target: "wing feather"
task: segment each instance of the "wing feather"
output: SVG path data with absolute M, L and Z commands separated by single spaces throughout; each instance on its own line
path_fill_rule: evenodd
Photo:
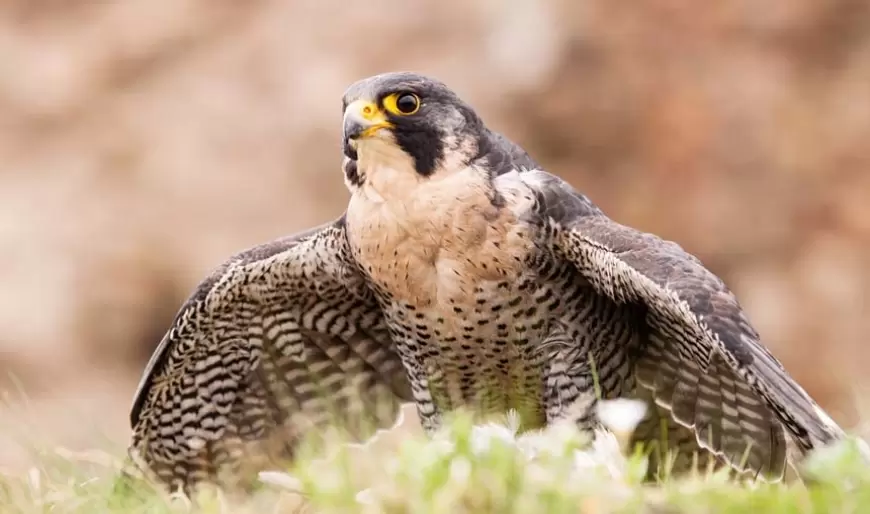
M 780 478 L 785 469 L 787 435 L 801 454 L 845 436 L 842 430 L 830 419 L 763 346 L 737 300 L 723 282 L 677 244 L 614 222 L 583 196 L 559 178 L 541 171 L 523 174 L 524 180 L 537 192 L 538 216 L 544 218 L 550 243 L 561 257 L 570 261 L 596 291 L 618 304 L 633 303 L 645 305 L 649 335 L 636 363 L 636 377 L 641 387 L 651 392 L 658 406 L 670 412 L 671 420 L 694 432 L 699 446 L 712 451 L 735 468 Z
M 259 468 L 292 457 L 300 440 L 327 424 L 340 424 L 357 437 L 394 423 L 401 401 L 411 401 L 410 386 L 375 298 L 351 262 L 342 218 L 333 223 L 247 250 L 229 259 L 201 284 L 185 303 L 149 361 L 138 386 L 130 414 L 133 431 L 130 454 L 151 475 L 172 488 L 187 489 L 203 481 L 244 484 L 247 477 Z

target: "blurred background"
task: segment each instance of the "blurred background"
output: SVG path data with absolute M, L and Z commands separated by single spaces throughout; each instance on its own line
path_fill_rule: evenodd
M 365 75 L 408 68 L 441 78 L 478 109 L 489 124 L 521 144 L 551 171 L 568 179 L 617 220 L 679 242 L 730 284 L 773 353 L 837 421 L 854 428 L 862 415 L 860 398 L 870 382 L 870 314 L 866 293 L 870 288 L 870 4 L 863 0 L 728 0 L 714 4 L 655 0 L 612 2 L 604 0 L 418 0 L 294 0 L 127 0 L 121 3 L 74 0 L 6 0 L 0 3 L 0 434 L 0 468 L 27 466 L 32 457 L 26 441 L 38 440 L 74 448 L 127 444 L 129 403 L 144 365 L 184 298 L 209 271 L 235 251 L 332 219 L 349 199 L 340 175 L 340 96 L 347 85 Z

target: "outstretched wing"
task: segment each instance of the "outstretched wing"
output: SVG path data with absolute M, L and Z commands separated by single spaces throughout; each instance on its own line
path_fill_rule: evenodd
M 693 442 L 724 460 L 735 469 L 778 478 L 783 474 L 789 453 L 795 449 L 799 455 L 843 436 L 843 432 L 788 374 L 781 364 L 765 349 L 732 292 L 698 260 L 676 244 L 614 222 L 561 179 L 537 170 L 522 177 L 537 193 L 538 214 L 547 219 L 547 237 L 558 255 L 571 262 L 596 292 L 619 304 L 636 304 L 644 307 L 646 335 L 635 360 L 636 395 L 655 400 L 651 415 L 669 412 L 671 425 L 694 432 Z M 640 437 L 656 441 L 662 436 L 661 426 L 654 426 Z M 669 435 L 672 443 L 681 443 L 679 430 Z
M 254 248 L 232 257 L 204 281 L 185 303 L 147 365 L 136 394 L 130 416 L 133 433 L 129 454 L 169 487 L 188 489 L 201 481 L 215 481 L 226 485 L 241 482 L 253 471 L 272 462 L 291 457 L 300 439 L 328 423 L 342 425 L 359 435 L 394 422 L 401 401 L 411 401 L 409 384 L 375 298 L 350 260 L 343 217 L 334 223 Z

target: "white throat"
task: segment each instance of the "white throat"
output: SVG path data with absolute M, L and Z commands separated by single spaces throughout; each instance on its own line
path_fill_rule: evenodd
M 377 203 L 401 203 L 412 195 L 426 178 L 421 176 L 416 172 L 413 158 L 403 151 L 396 144 L 380 139 L 371 139 L 365 141 L 361 141 L 357 148 L 358 155 L 357 163 L 358 171 L 364 178 L 362 185 L 356 193 L 364 195 L 369 201 Z
M 368 139 L 357 147 L 358 156 L 357 163 L 362 184 L 354 189 L 348 209 L 348 222 L 357 228 L 366 227 L 374 232 L 386 231 L 397 236 L 401 234 L 424 245 L 439 245 L 446 231 L 452 231 L 461 225 L 460 218 L 467 224 L 470 218 L 490 213 L 493 208 L 489 200 L 490 181 L 483 171 L 472 167 L 459 165 L 451 169 L 442 166 L 429 176 L 422 176 L 416 171 L 413 158 L 392 142 L 378 139 Z

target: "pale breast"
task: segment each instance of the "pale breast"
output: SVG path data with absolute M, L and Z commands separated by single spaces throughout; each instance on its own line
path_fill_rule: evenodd
M 467 299 L 479 282 L 515 279 L 521 272 L 526 257 L 533 247 L 530 228 L 518 219 L 514 210 L 493 205 L 486 185 L 477 171 L 468 170 L 437 181 L 421 182 L 404 191 L 404 196 L 381 196 L 378 191 L 369 191 L 364 188 L 353 195 L 347 213 L 349 239 L 356 259 L 375 285 L 395 300 L 421 307 Z
M 428 381 L 432 394 L 453 404 L 481 401 L 479 394 L 486 394 L 485 410 L 504 410 L 507 406 L 520 407 L 526 400 L 540 417 L 541 366 L 531 353 L 548 330 L 551 309 L 547 303 L 558 295 L 548 293 L 536 270 L 529 267 L 531 252 L 535 251 L 534 229 L 522 219 L 533 198 L 518 179 L 499 189 L 503 201 L 493 203 L 492 186 L 479 171 L 469 170 L 438 179 L 418 182 L 396 193 L 396 182 L 387 187 L 365 186 L 353 194 L 347 213 L 348 234 L 354 256 L 381 297 L 390 323 L 399 335 L 399 349 L 408 363 Z

